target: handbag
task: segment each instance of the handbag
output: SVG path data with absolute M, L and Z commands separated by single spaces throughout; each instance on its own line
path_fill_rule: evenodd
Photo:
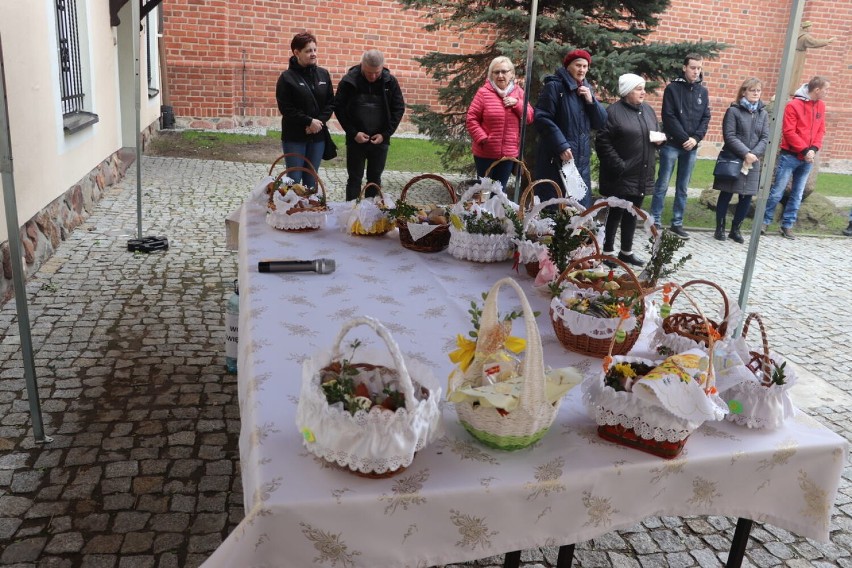
M 743 160 L 738 158 L 733 154 L 726 151 L 721 151 L 717 158 L 713 173 L 715 177 L 725 180 L 736 180 L 740 177 L 743 164 Z
M 330 160 L 336 158 L 338 154 L 337 147 L 332 138 L 327 126 L 323 126 L 323 131 L 325 143 L 322 159 L 325 161 Z

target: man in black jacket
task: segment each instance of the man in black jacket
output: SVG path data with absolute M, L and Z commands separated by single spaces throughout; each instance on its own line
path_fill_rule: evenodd
M 384 55 L 377 50 L 368 50 L 363 54 L 360 65 L 352 66 L 339 84 L 334 105 L 337 118 L 346 135 L 348 178 L 346 188 L 346 200 L 358 199 L 366 163 L 367 180 L 381 187 L 381 176 L 385 167 L 390 138 L 396 130 L 405 112 L 405 102 L 397 80 L 384 65 Z M 375 191 L 368 190 L 366 196 L 375 195 Z
M 685 239 L 690 238 L 682 226 L 687 199 L 687 189 L 695 163 L 698 145 L 707 132 L 711 114 L 710 113 L 707 89 L 702 84 L 702 55 L 691 53 L 684 58 L 683 75 L 675 79 L 666 87 L 663 98 L 662 113 L 663 130 L 667 137 L 667 143 L 660 150 L 660 164 L 651 207 L 651 211 L 656 225 L 660 227 L 665 198 L 670 180 L 677 162 L 676 190 L 671 223 L 671 231 Z

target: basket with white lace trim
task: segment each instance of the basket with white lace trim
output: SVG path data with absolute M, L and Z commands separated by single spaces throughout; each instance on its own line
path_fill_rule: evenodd
M 518 205 L 509 200 L 502 188 L 500 182 L 481 177 L 479 182 L 469 187 L 450 211 L 450 237 L 448 251 L 458 259 L 480 262 L 498 262 L 510 259 L 514 251 L 513 239 L 517 234 L 520 224 L 517 213 Z M 485 197 L 484 202 L 480 202 L 474 196 Z
M 313 454 L 350 472 L 367 477 L 386 477 L 402 471 L 411 464 L 416 452 L 435 440 L 442 434 L 440 401 L 442 392 L 430 370 L 424 365 L 404 358 L 397 344 L 386 327 L 374 318 L 363 316 L 351 320 L 342 327 L 331 349 L 322 351 L 304 362 L 301 389 L 296 420 L 305 447 Z M 352 351 L 344 354 L 342 344 L 348 332 L 358 326 L 368 326 L 382 339 L 387 351 L 360 352 L 360 342 L 354 341 L 348 347 Z
M 599 436 L 612 442 L 666 458 L 673 458 L 680 454 L 690 434 L 705 422 L 722 420 L 728 412 L 727 404 L 718 396 L 713 365 L 713 345 L 718 332 L 710 330 L 708 352 L 697 348 L 673 355 L 660 362 L 628 356 L 608 356 L 604 358 L 602 372 L 587 377 L 582 386 L 583 400 L 590 415 L 597 423 Z
M 739 425 L 757 429 L 776 429 L 782 426 L 785 420 L 792 417 L 795 411 L 788 390 L 795 384 L 797 377 L 795 370 L 778 354 L 770 350 L 765 327 L 758 313 L 750 313 L 744 323 L 741 337 L 734 340 L 734 346 L 744 364 L 746 372 L 720 377 L 718 384 L 721 396 L 727 403 L 730 411 L 725 419 Z M 756 321 L 760 332 L 761 343 L 759 348 L 753 349 L 747 343 L 747 337 L 752 321 Z
M 387 211 L 395 206 L 393 199 L 384 195 L 378 185 L 372 182 L 368 182 L 362 188 L 358 198 L 338 211 L 338 225 L 345 233 L 356 236 L 383 236 L 395 228 L 393 221 L 388 218 Z M 373 197 L 365 197 L 366 191 L 372 188 L 376 190 L 377 195 Z
M 327 193 L 324 184 L 315 171 L 309 168 L 295 166 L 286 168 L 275 177 L 266 187 L 267 201 L 267 224 L 277 229 L 294 232 L 301 232 L 319 229 L 325 227 L 326 217 L 329 209 L 326 204 Z M 314 178 L 317 184 L 317 188 L 311 188 L 295 181 L 286 175 L 296 171 L 309 174 Z

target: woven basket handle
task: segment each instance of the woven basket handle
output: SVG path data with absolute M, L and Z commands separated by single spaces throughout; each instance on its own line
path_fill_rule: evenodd
M 479 336 L 481 337 L 494 327 L 500 325 L 498 318 L 498 290 L 505 285 L 512 287 L 516 291 L 522 307 L 526 329 L 526 352 L 522 367 L 522 375 L 524 380 L 521 393 L 520 406 L 531 411 L 546 403 L 545 388 L 545 376 L 543 362 L 543 350 L 538 326 L 535 321 L 535 316 L 523 290 L 517 282 L 511 278 L 507 277 L 500 280 L 494 284 L 488 293 L 484 304 Z
M 513 157 L 503 157 L 491 164 L 486 170 L 483 177 L 489 177 L 492 170 L 498 165 L 504 162 L 510 161 L 520 165 L 521 175 L 526 182 L 526 186 L 530 185 L 532 181 L 532 178 L 531 174 L 523 161 Z
M 450 210 L 457 215 L 461 215 L 464 210 L 464 205 L 474 197 L 477 193 L 481 193 L 483 189 L 475 185 L 468 188 Z M 502 189 L 489 188 L 489 193 L 498 196 L 505 207 L 514 209 L 515 205 L 508 197 Z
M 586 210 L 581 204 L 572 198 L 555 197 L 533 206 L 528 215 L 523 216 L 523 199 L 519 209 L 519 217 L 523 218 L 523 231 L 526 235 L 530 223 L 539 216 L 542 210 L 551 205 L 569 206 L 580 212 Z M 552 180 L 543 180 L 547 182 Z
M 643 223 L 648 220 L 648 215 L 644 210 L 626 202 L 630 205 L 629 209 L 626 205 L 615 205 L 611 204 L 605 199 L 600 199 L 580 214 L 586 216 L 603 208 L 618 207 L 627 210 L 632 209 Z M 660 234 L 655 225 L 651 225 L 651 233 L 655 241 L 659 238 Z
M 601 261 L 605 260 L 616 264 L 625 271 L 628 276 L 634 283 L 639 294 L 633 301 L 641 301 L 642 297 L 641 292 L 642 288 L 634 271 L 623 262 L 616 257 L 602 254 L 596 254 L 575 259 L 569 264 L 556 281 L 557 285 L 561 283 L 574 271 L 578 269 L 589 261 Z
M 451 183 L 445 178 L 436 174 L 426 173 L 414 177 L 405 184 L 400 195 L 400 201 L 404 202 L 408 192 L 412 186 L 419 182 L 427 179 L 439 182 L 447 191 L 451 199 L 451 203 L 455 204 L 457 202 L 455 190 L 453 188 Z
M 358 200 L 359 201 L 365 198 L 365 194 L 367 190 L 372 187 L 376 189 L 379 197 L 380 197 L 382 202 L 384 202 L 384 195 L 382 191 L 380 186 L 374 182 L 367 182 L 362 188 L 359 195 Z
M 317 182 L 318 186 L 322 193 L 324 199 L 327 195 L 326 189 L 324 184 L 320 177 L 318 176 L 316 171 L 303 167 L 295 166 L 293 167 L 286 168 L 276 176 L 275 180 L 276 182 L 286 175 L 291 172 L 298 171 L 309 174 L 314 177 Z
M 299 153 L 293 152 L 289 152 L 281 155 L 272 163 L 269 169 L 269 174 L 271 177 L 275 166 L 283 159 L 287 157 L 294 157 L 302 159 L 307 166 L 316 174 L 316 168 L 309 159 L 305 156 Z
M 675 300 L 681 291 L 685 288 L 696 285 L 706 285 L 715 289 L 721 295 L 724 307 L 724 314 L 718 330 L 721 336 L 725 336 L 728 328 L 730 313 L 730 303 L 727 295 L 724 290 L 717 284 L 708 280 L 698 279 L 694 279 L 683 284 L 676 289 L 671 298 L 670 305 L 673 305 Z M 745 334 L 746 325 L 743 332 Z M 761 321 L 761 328 L 763 327 Z
M 414 396 L 414 388 L 413 383 L 404 361 L 403 356 L 398 345 L 391 335 L 389 330 L 378 320 L 369 316 L 358 316 L 344 324 L 338 334 L 333 345 L 332 361 L 340 360 L 342 356 L 341 351 L 341 343 L 348 332 L 354 328 L 364 325 L 371 328 L 383 340 L 391 355 L 399 377 L 406 403 L 406 407 L 410 412 L 416 407 L 417 401 Z
M 524 190 L 519 199 L 519 217 L 523 220 L 523 211 L 526 210 L 528 201 L 531 205 L 534 201 L 534 190 L 537 185 L 550 185 L 555 191 L 556 198 L 563 198 L 564 196 L 560 185 L 549 179 L 542 179 L 529 184 Z
M 744 340 L 748 333 L 750 324 L 753 319 L 757 322 L 761 337 L 763 353 L 761 360 L 763 371 L 762 385 L 767 386 L 772 385 L 772 376 L 771 378 L 772 365 L 766 330 L 761 317 L 757 312 L 751 312 L 744 322 L 741 335 Z

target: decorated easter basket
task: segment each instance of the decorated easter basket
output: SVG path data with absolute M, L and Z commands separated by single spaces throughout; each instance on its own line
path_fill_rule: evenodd
M 396 217 L 395 222 L 399 230 L 400 244 L 405 248 L 419 252 L 438 252 L 447 248 L 450 239 L 449 222 L 439 223 L 432 223 L 428 222 L 418 223 L 413 219 L 404 217 Z M 445 178 L 436 174 L 421 174 L 409 180 L 403 188 L 396 206 L 407 203 L 411 199 L 407 196 L 415 185 L 425 186 L 429 182 L 436 184 L 448 193 L 451 203 L 456 204 L 456 194 L 450 182 Z
M 567 253 L 565 258 L 569 262 L 580 257 L 601 254 L 596 232 L 596 222 L 592 218 L 579 216 L 585 209 L 580 203 L 571 198 L 562 198 L 560 194 L 561 190 L 557 184 L 551 180 L 538 180 L 525 190 L 520 200 L 519 216 L 522 221 L 523 230 L 521 238 L 515 238 L 517 263 L 524 265 L 526 273 L 532 277 L 536 277 L 540 269 L 540 263 L 549 261 L 553 264 L 550 253 L 550 249 L 553 239 L 559 239 Z M 532 205 L 534 198 L 534 188 L 542 184 L 552 185 L 557 193 L 557 197 Z M 560 211 L 559 215 L 569 215 L 572 211 L 577 213 L 566 220 L 564 217 L 558 222 L 552 218 L 541 218 L 542 211 L 551 206 L 558 206 Z M 553 279 L 558 276 L 558 272 L 552 275 Z
M 511 202 L 504 192 L 500 183 L 486 178 L 480 178 L 480 182 L 469 187 L 451 209 L 450 240 L 448 250 L 457 259 L 486 263 L 506 261 L 512 257 L 514 250 L 513 238 L 516 236 L 517 204 Z M 487 196 L 485 202 L 479 202 L 478 196 Z M 467 230 L 472 227 L 476 227 L 473 231 Z
M 383 236 L 395 228 L 393 221 L 387 217 L 387 211 L 395 206 L 393 200 L 383 194 L 380 187 L 372 181 L 363 186 L 358 198 L 339 211 L 339 226 L 344 232 L 356 236 Z M 376 197 L 365 197 L 365 192 L 371 188 L 377 189 Z
M 326 204 L 326 193 L 325 185 L 313 170 L 303 167 L 289 167 L 280 172 L 268 186 L 266 192 L 268 197 L 266 222 L 271 226 L 277 229 L 294 232 L 300 232 L 316 230 L 324 227 L 329 209 Z M 307 173 L 314 177 L 317 183 L 317 192 L 294 181 L 286 175 L 296 171 Z
M 632 215 L 637 218 L 637 225 L 644 227 L 646 231 L 650 233 L 655 243 L 659 243 L 660 233 L 649 214 L 626 200 L 615 197 L 608 197 L 599 200 L 582 212 L 581 216 L 590 218 L 597 217 L 602 209 L 619 208 Z M 639 285 L 638 292 L 644 295 L 649 291 L 654 289 L 657 283 L 655 279 L 646 280 L 644 276 L 645 272 L 643 271 L 632 278 L 627 275 L 620 276 L 622 288 L 627 288 L 635 286 L 638 281 Z M 608 256 L 606 260 L 612 260 Z
M 689 436 L 706 421 L 723 420 L 729 408 L 716 391 L 713 364 L 713 334 L 711 333 L 709 352 L 697 348 L 673 355 L 661 362 L 627 356 L 605 356 L 603 370 L 586 378 L 582 386 L 584 403 L 590 415 L 597 423 L 599 436 L 609 441 L 665 458 L 674 458 L 680 454 Z
M 434 377 L 426 366 L 413 361 L 406 361 L 387 328 L 374 318 L 363 316 L 351 320 L 342 327 L 330 350 L 322 351 L 304 362 L 296 422 L 303 439 L 303 444 L 312 454 L 355 474 L 370 477 L 386 477 L 402 471 L 411 464 L 416 452 L 435 440 L 442 434 L 440 401 L 442 393 Z M 388 351 L 344 356 L 341 343 L 348 332 L 358 326 L 369 326 L 383 341 Z M 354 352 L 360 344 L 354 343 L 349 346 Z
M 545 371 L 541 340 L 535 316 L 521 287 L 512 278 L 504 278 L 493 285 L 485 300 L 475 347 L 470 347 L 475 356 L 465 364 L 461 362 L 449 378 L 448 397 L 453 403 L 462 426 L 475 438 L 487 446 L 504 450 L 515 450 L 527 447 L 541 439 L 547 432 L 557 415 L 561 402 L 561 395 L 573 385 L 564 382 L 554 401 L 548 401 L 546 390 L 548 378 Z M 498 293 L 503 286 L 509 286 L 516 291 L 521 304 L 526 333 L 525 356 L 520 366 L 518 375 L 511 377 L 512 383 L 499 383 L 508 389 L 511 384 L 516 394 L 516 404 L 508 411 L 467 396 L 458 396 L 463 386 L 476 381 L 492 372 L 492 368 L 499 372 L 509 364 L 501 349 L 508 338 L 512 323 L 499 320 L 497 309 Z M 498 388 L 495 397 L 505 391 Z
M 741 312 L 733 306 L 724 290 L 718 285 L 710 281 L 701 279 L 695 279 L 682 284 L 679 289 L 675 289 L 670 301 L 665 303 L 661 311 L 663 316 L 653 341 L 659 351 L 664 354 L 681 352 L 694 347 L 707 348 L 709 344 L 706 325 L 708 321 L 720 335 L 722 339 L 726 339 L 735 326 L 730 323 Z M 680 311 L 672 313 L 675 301 L 679 297 L 681 289 L 701 289 L 706 287 L 717 293 L 721 299 L 721 317 L 717 319 L 706 318 L 696 311 Z
M 639 337 L 645 316 L 644 298 L 635 291 L 641 287 L 633 271 L 618 259 L 604 255 L 593 255 L 574 260 L 555 282 L 555 287 L 560 292 L 552 298 L 550 306 L 550 317 L 556 337 L 565 348 L 580 354 L 601 358 L 608 354 L 623 355 L 632 349 Z M 590 278 L 590 272 L 579 269 L 590 261 L 597 261 L 607 259 L 618 265 L 632 281 L 632 287 L 621 287 L 623 280 L 609 277 L 612 271 L 593 271 L 598 278 Z M 579 303 L 585 301 L 590 306 L 605 301 L 612 306 L 611 313 L 605 315 L 593 310 L 583 312 Z M 615 285 L 608 290 L 609 283 Z
M 730 412 L 725 418 L 739 425 L 757 429 L 776 429 L 782 426 L 785 420 L 792 417 L 795 411 L 788 390 L 795 384 L 797 377 L 794 369 L 779 355 L 770 351 L 766 330 L 761 317 L 756 313 L 752 313 L 745 319 L 741 337 L 736 340 L 736 346 L 748 372 L 744 377 L 728 386 L 719 381 L 719 389 L 722 397 L 728 404 Z M 757 322 L 760 333 L 761 343 L 758 349 L 751 349 L 746 342 L 752 321 Z

